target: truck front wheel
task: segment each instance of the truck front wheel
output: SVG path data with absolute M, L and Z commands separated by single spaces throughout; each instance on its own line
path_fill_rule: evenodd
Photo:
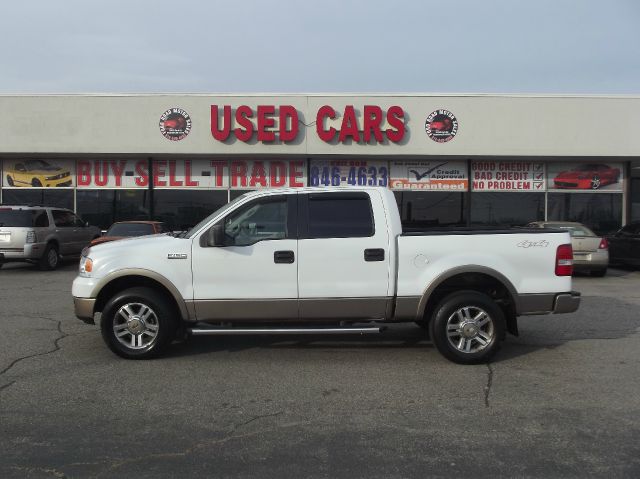
M 454 362 L 464 364 L 474 364 L 486 362 L 492 357 L 499 348 L 501 339 L 504 334 L 505 320 L 504 314 L 499 306 L 488 296 L 482 293 L 468 290 L 452 293 L 442 299 L 435 309 L 430 325 L 430 335 L 436 347 L 443 356 Z
M 156 291 L 149 288 L 138 287 L 125 290 L 115 295 L 105 306 L 102 312 L 101 327 L 103 339 L 111 350 L 119 356 L 129 359 L 147 359 L 161 354 L 168 346 L 174 338 L 176 329 L 175 313 L 171 303 Z

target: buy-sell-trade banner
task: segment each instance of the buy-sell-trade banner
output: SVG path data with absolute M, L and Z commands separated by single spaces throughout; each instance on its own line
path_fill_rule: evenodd
M 306 165 L 304 160 L 194 159 L 153 159 L 151 173 L 147 159 L 89 159 L 77 161 L 77 188 L 148 188 L 151 182 L 156 189 L 226 189 L 230 187 L 234 189 L 250 189 L 288 187 L 301 187 L 306 185 Z

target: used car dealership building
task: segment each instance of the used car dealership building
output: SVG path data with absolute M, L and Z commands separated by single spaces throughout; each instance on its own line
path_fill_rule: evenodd
M 600 233 L 609 233 L 640 217 L 640 97 L 622 96 L 513 95 L 155 95 L 0 95 L 2 125 L 0 129 L 1 203 L 6 204 L 38 204 L 71 208 L 89 222 L 105 228 L 117 220 L 160 219 L 174 230 L 192 225 L 217 208 L 248 190 L 273 187 L 373 185 L 394 190 L 404 222 L 425 226 L 522 225 L 538 220 L 580 221 Z

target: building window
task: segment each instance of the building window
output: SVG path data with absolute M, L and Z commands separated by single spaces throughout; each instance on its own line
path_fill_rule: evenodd
M 195 225 L 210 214 L 228 202 L 228 194 L 227 190 L 176 190 L 163 189 L 154 191 L 154 219 L 165 223 L 166 230 L 185 230 L 190 228 Z
M 614 193 L 548 193 L 548 221 L 573 221 L 582 223 L 598 234 L 605 234 L 617 231 L 621 227 L 622 211 L 622 195 Z
M 84 220 L 105 230 L 113 223 L 117 221 L 138 220 L 149 220 L 149 204 L 148 200 L 149 194 L 147 190 L 118 190 L 106 189 L 104 190 L 77 190 L 76 196 L 77 212 Z
M 487 226 L 524 226 L 530 222 L 544 220 L 545 200 L 545 193 L 527 193 L 517 192 L 511 193 L 507 192 L 487 193 L 483 192 L 471 195 L 471 224 Z
M 230 201 L 232 201 L 246 193 L 253 191 L 255 190 L 230 190 L 229 195 Z
M 73 210 L 74 206 L 73 194 L 73 190 L 45 189 L 3 189 L 2 194 L 2 203 L 8 205 L 39 205 L 52 207 L 65 208 Z
M 640 221 L 640 178 L 632 178 L 630 182 L 630 188 L 631 208 L 630 215 L 631 221 Z

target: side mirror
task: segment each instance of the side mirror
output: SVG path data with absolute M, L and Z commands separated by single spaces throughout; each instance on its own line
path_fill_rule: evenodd
M 216 224 L 209 229 L 201 238 L 201 246 L 209 247 L 224 246 L 224 224 Z

